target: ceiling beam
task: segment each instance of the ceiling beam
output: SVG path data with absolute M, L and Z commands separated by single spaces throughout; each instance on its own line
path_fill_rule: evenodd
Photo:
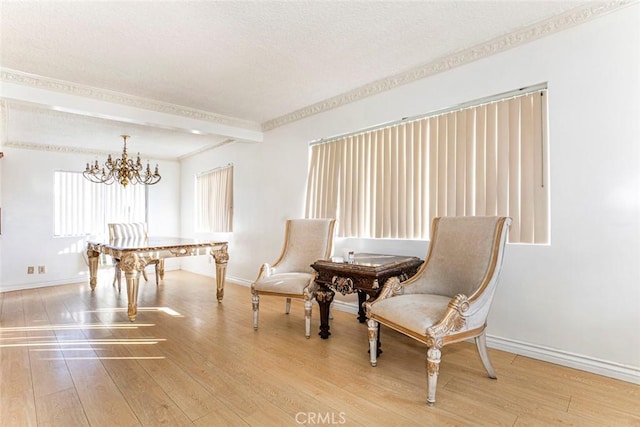
M 23 73 L 3 69 L 0 87 L 0 98 L 10 100 L 32 103 L 54 110 L 166 129 L 180 130 L 195 134 L 217 135 L 249 142 L 262 142 L 263 134 L 259 124 L 198 111 L 169 104 L 165 104 L 121 94 L 90 88 L 80 87 L 67 82 L 62 83 L 31 75 L 27 78 L 18 79 L 14 76 L 23 77 Z M 95 97 L 78 94 L 87 91 Z M 143 108 L 148 105 L 154 108 Z

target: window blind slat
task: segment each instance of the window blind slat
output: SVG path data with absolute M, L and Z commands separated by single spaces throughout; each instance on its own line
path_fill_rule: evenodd
M 146 222 L 146 187 L 134 185 L 126 188 L 118 185 L 111 186 L 89 182 L 78 172 L 54 171 L 54 178 L 54 236 L 107 235 L 107 222 Z
M 195 184 L 195 230 L 199 232 L 231 232 L 233 229 L 233 165 L 216 169 L 208 173 L 197 176 Z
M 507 215 L 513 218 L 510 234 L 510 242 L 545 243 L 549 240 L 549 210 L 547 177 L 546 99 L 544 90 L 402 123 L 347 136 L 324 144 L 315 144 L 311 148 L 307 187 L 306 213 L 307 217 L 337 217 L 339 237 L 359 237 L 425 239 L 429 237 L 431 219 L 435 216 L 460 215 Z M 335 149 L 337 156 L 325 155 Z

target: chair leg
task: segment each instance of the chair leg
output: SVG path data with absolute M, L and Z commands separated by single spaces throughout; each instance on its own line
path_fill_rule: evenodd
M 156 263 L 155 266 L 155 274 L 156 284 L 158 287 L 159 283 L 159 274 L 158 269 L 159 263 Z
M 378 332 L 379 326 L 378 322 L 372 319 L 367 319 L 368 330 L 369 348 L 370 360 L 371 366 L 377 366 L 377 352 Z
M 435 405 L 435 397 L 438 377 L 439 371 L 439 366 L 441 358 L 441 351 L 436 348 L 428 348 L 427 353 L 427 404 L 431 406 Z
M 145 281 L 149 281 L 148 280 L 147 274 L 145 269 L 142 269 L 142 273 L 145 280 Z
M 305 300 L 304 302 L 305 318 L 305 336 L 308 340 L 309 339 L 311 334 L 311 323 L 312 305 L 312 301 L 310 300 Z
M 480 357 L 489 377 L 493 379 L 497 378 L 496 374 L 490 360 L 487 349 L 486 344 L 486 336 L 484 332 L 480 336 L 475 337 L 475 341 Z
M 122 274 L 120 266 L 119 261 L 115 263 L 115 269 L 114 280 L 112 286 L 116 284 L 117 282 L 118 292 L 122 291 L 121 290 L 121 276 Z
M 291 302 L 291 298 L 286 298 L 285 310 L 285 314 L 289 314 L 290 312 Z
M 254 330 L 258 330 L 258 323 L 259 303 L 259 296 L 258 294 L 254 294 L 252 295 L 253 315 L 253 324 Z

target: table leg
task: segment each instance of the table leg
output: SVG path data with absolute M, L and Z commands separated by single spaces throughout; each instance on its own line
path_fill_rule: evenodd
M 164 264 L 164 259 L 160 259 L 158 263 L 158 268 L 157 270 L 160 280 L 164 280 L 165 269 Z
M 90 275 L 90 287 L 93 291 L 95 289 L 97 282 L 97 274 L 99 257 L 99 253 L 90 249 L 87 249 L 87 255 L 89 267 Z
M 139 278 L 141 270 L 145 268 L 145 263 L 134 253 L 125 253 L 120 260 L 120 268 L 125 274 L 127 291 L 128 307 L 127 314 L 131 322 L 135 321 L 137 314 L 137 303 L 139 283 Z
M 365 303 L 367 299 L 367 295 L 364 291 L 357 290 L 358 302 L 358 314 L 357 318 L 360 323 L 365 323 L 367 320 L 366 313 L 364 307 L 364 303 Z
M 215 261 L 216 267 L 216 282 L 217 290 L 216 295 L 218 303 L 222 302 L 224 294 L 224 288 L 227 264 L 229 257 L 227 250 L 229 246 L 225 244 L 221 249 L 211 251 L 211 255 L 212 255 Z
M 330 331 L 329 320 L 329 316 L 330 306 L 334 298 L 335 292 L 330 289 L 323 286 L 319 286 L 315 294 L 316 300 L 318 302 L 320 313 L 320 330 L 319 334 L 322 339 L 327 339 L 331 335 Z

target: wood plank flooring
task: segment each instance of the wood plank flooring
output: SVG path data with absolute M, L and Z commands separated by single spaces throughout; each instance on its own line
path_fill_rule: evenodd
M 465 343 L 444 347 L 435 407 L 426 406 L 425 347 L 389 329 L 382 328 L 383 353 L 374 369 L 369 363 L 366 325 L 358 323 L 353 314 L 335 311 L 330 339 L 324 341 L 316 335 L 319 319 L 316 305 L 312 320 L 312 338 L 304 339 L 303 303 L 293 301 L 290 315 L 284 315 L 284 298 L 261 297 L 260 330 L 253 331 L 250 289 L 227 282 L 223 304 L 216 303 L 214 279 L 180 271 L 168 272 L 158 288 L 153 281 L 141 282 L 138 319 L 132 324 L 126 316 L 126 292 L 119 293 L 110 285 L 112 271 L 103 271 L 94 293 L 86 283 L 0 293 L 0 424 L 4 426 L 289 426 L 304 425 L 387 426 L 468 426 L 488 425 L 525 426 L 569 425 L 584 426 L 640 426 L 640 386 L 499 351 L 489 350 L 499 380 L 488 379 L 473 345 Z

